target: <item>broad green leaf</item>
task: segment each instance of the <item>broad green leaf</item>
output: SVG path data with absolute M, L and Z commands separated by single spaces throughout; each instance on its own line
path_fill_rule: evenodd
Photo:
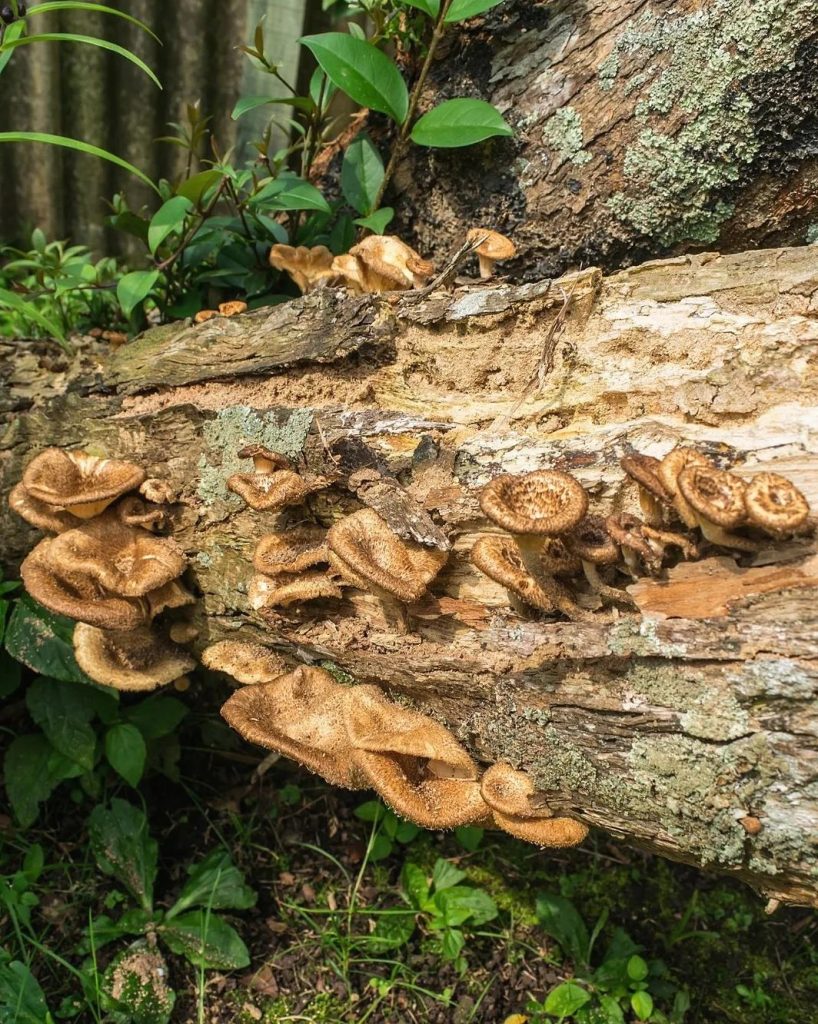
M 448 927 L 456 927 L 468 921 L 473 925 L 478 926 L 494 919 L 498 913 L 497 906 L 488 894 L 483 891 L 464 886 L 456 886 L 452 888 L 435 893 L 434 900 L 443 921 Z
M 39 311 L 34 303 L 15 293 L 0 287 L 0 305 L 14 310 L 46 330 L 52 337 L 65 344 L 65 332 L 62 326 L 56 321 L 46 316 Z
M 127 710 L 127 720 L 138 728 L 144 738 L 148 740 L 160 738 L 173 732 L 188 713 L 188 708 L 183 702 L 174 697 L 160 696 L 154 696 L 143 700 L 140 704 L 132 706 Z
M 359 805 L 354 809 L 353 813 L 359 820 L 367 822 L 373 822 L 380 821 L 384 816 L 386 812 L 385 806 L 379 800 L 370 800 Z
M 255 892 L 246 885 L 243 874 L 234 864 L 226 851 L 217 849 L 213 851 L 199 863 L 189 868 L 189 877 L 177 901 L 167 914 L 167 921 L 191 907 L 197 906 L 212 909 L 247 909 L 255 904 L 257 898 Z
M 6 27 L 4 37 L 4 42 L 7 43 L 22 36 L 25 30 L 25 21 L 19 20 Z M 9 62 L 14 52 L 12 48 L 4 46 L 0 48 L 0 75 Z
M 108 161 L 124 169 L 138 178 L 155 191 L 159 191 L 157 187 L 145 173 L 126 161 L 108 151 L 84 142 L 67 137 L 39 132 L 15 132 L 0 132 L 0 143 L 7 142 L 38 142 L 70 149 Z
M 465 873 L 450 862 L 442 858 L 438 858 L 434 865 L 433 870 L 432 880 L 434 887 L 437 892 L 450 888 L 456 885 L 466 877 Z
M 17 47 L 34 43 L 51 42 L 73 42 L 93 46 L 117 54 L 135 65 L 149 77 L 157 87 L 162 88 L 160 81 L 147 64 L 131 51 L 117 44 L 101 38 L 71 33 L 62 33 L 56 32 L 27 35 L 8 41 L 4 41 L 2 45 L 2 51 L 9 47 Z
M 445 18 L 445 23 L 452 23 L 468 19 L 499 5 L 503 0 L 453 0 Z
M 39 805 L 47 799 L 62 780 L 82 774 L 82 769 L 55 750 L 43 734 L 16 737 L 8 747 L 4 760 L 4 774 L 6 790 L 10 803 L 21 826 L 26 828 L 35 821 L 39 813 Z
M 388 912 L 377 916 L 375 930 L 364 940 L 367 952 L 379 955 L 402 947 L 411 939 L 416 927 L 415 913 L 411 912 L 396 913 Z
M 89 817 L 89 835 L 91 847 L 100 869 L 106 874 L 111 875 L 127 888 L 145 910 L 151 910 L 153 887 L 156 875 L 158 847 L 156 841 L 150 837 L 147 820 L 142 811 L 122 799 L 113 799 L 109 808 L 99 804 Z
M 390 856 L 393 850 L 394 845 L 390 838 L 383 834 L 378 834 L 373 837 L 369 850 L 368 859 L 372 862 L 378 862 L 384 860 Z
M 372 44 L 343 33 L 330 33 L 301 37 L 301 42 L 308 47 L 330 80 L 352 99 L 363 106 L 387 114 L 400 125 L 405 121 L 408 111 L 408 91 L 402 75 L 393 61 Z
M 125 1019 L 131 1024 L 168 1024 L 175 1004 L 175 994 L 167 984 L 168 968 L 161 952 L 143 939 L 134 943 L 116 956 L 108 966 L 102 980 L 102 992 L 105 1009 L 118 1011 L 115 1020 Z
M 513 136 L 513 131 L 496 108 L 483 100 L 471 99 L 454 99 L 443 102 L 422 116 L 414 125 L 411 135 L 413 142 L 427 147 L 454 148 L 469 146 L 494 136 Z
M 341 172 L 341 187 L 345 198 L 356 211 L 363 216 L 368 216 L 373 212 L 375 203 L 384 175 L 384 165 L 379 152 L 366 133 L 362 131 L 346 149 Z
M 545 1001 L 545 1009 L 547 1013 L 552 1014 L 561 1019 L 569 1017 L 591 1000 L 591 995 L 586 989 L 572 981 L 568 981 L 561 984 L 551 991 Z
M 72 639 L 75 622 L 65 617 L 53 614 L 34 601 L 30 596 L 25 595 L 17 601 L 6 631 L 5 644 L 9 653 L 14 658 L 34 671 L 47 677 L 65 682 L 93 683 L 79 667 L 74 657 Z
M 107 760 L 117 773 L 133 787 L 137 786 L 143 775 L 146 757 L 146 745 L 142 734 L 136 726 L 125 723 L 120 723 L 111 727 L 107 732 L 105 738 L 105 752 Z
M 383 234 L 394 217 L 394 209 L 390 207 L 383 207 L 366 217 L 356 218 L 353 223 L 369 230 L 374 234 Z
M 249 96 L 240 98 L 235 105 L 231 115 L 233 120 L 237 120 L 246 114 L 267 105 L 286 105 L 310 114 L 316 105 L 310 97 L 273 97 Z
M 406 862 L 401 874 L 401 883 L 410 901 L 416 908 L 425 912 L 434 911 L 435 907 L 430 898 L 430 889 L 426 874 L 421 867 L 411 862 Z
M 653 1000 L 649 993 L 645 991 L 640 991 L 635 993 L 631 997 L 631 1007 L 639 1020 L 647 1020 L 653 1012 Z
M 48 1011 L 43 990 L 27 966 L 18 960 L 0 964 L 0 1020 L 6 1021 L 10 1024 L 50 1024 L 53 1020 Z
M 625 1018 L 622 1009 L 618 1000 L 613 996 L 607 994 L 598 996 L 600 1008 L 605 1013 L 605 1024 L 625 1024 Z
M 649 970 L 647 962 L 640 955 L 632 955 L 627 962 L 626 970 L 628 977 L 633 981 L 642 981 L 647 977 Z
M 93 770 L 95 759 L 96 733 L 90 724 L 96 713 L 92 688 L 79 684 L 70 683 L 39 677 L 26 690 L 26 702 L 32 718 L 42 729 L 52 746 L 70 760 L 75 761 L 85 772 Z
M 246 946 L 234 928 L 217 915 L 200 910 L 176 917 L 159 928 L 161 937 L 173 952 L 186 957 L 192 965 L 213 969 L 232 970 L 247 967 L 251 960 Z
M 589 935 L 587 927 L 571 901 L 560 896 L 549 894 L 541 894 L 536 900 L 536 913 L 543 930 L 558 943 L 577 965 L 586 966 L 587 953 L 589 942 Z
M 420 10 L 433 18 L 438 18 L 440 7 L 440 0 L 402 0 L 407 5 Z
M 184 226 L 187 216 L 193 209 L 193 204 L 190 199 L 182 195 L 176 195 L 165 202 L 154 215 L 151 220 L 148 231 L 148 242 L 151 253 L 155 253 L 164 240 L 173 233 L 180 233 Z
M 107 14 L 118 17 L 137 26 L 161 44 L 158 36 L 152 31 L 148 25 L 133 16 L 113 8 L 85 0 L 49 0 L 49 2 L 40 3 L 28 9 L 27 17 L 66 10 L 71 11 L 83 10 Z
M 479 848 L 484 836 L 484 829 L 474 826 L 461 826 L 455 829 L 455 836 L 457 840 L 467 851 L 473 852 Z
M 325 110 L 338 88 L 330 81 L 320 67 L 315 69 L 311 77 L 309 85 L 309 91 L 310 97 L 316 107 L 320 107 Z
M 444 933 L 441 945 L 441 951 L 443 956 L 447 959 L 452 961 L 457 959 L 465 945 L 465 937 L 459 929 L 453 928 L 447 928 Z
M 117 299 L 125 316 L 129 318 L 133 311 L 150 293 L 159 278 L 160 274 L 158 270 L 133 271 L 125 275 L 119 280 L 116 291 Z
M 216 169 L 208 169 L 194 175 L 180 184 L 177 189 L 177 195 L 182 196 L 190 200 L 194 205 L 198 205 L 205 193 L 212 187 L 221 181 L 224 176 L 222 172 Z
M 296 178 L 279 178 L 262 187 L 250 200 L 254 207 L 262 207 L 266 210 L 316 210 L 327 213 L 331 212 L 328 204 L 319 190 L 309 182 Z

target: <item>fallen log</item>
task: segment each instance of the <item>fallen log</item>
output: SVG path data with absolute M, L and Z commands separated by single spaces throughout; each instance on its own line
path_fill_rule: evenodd
M 18 374 L 13 357 L 5 368 L 7 419 L 0 438 L 3 494 L 20 479 L 24 464 L 45 446 L 76 447 L 137 462 L 178 490 L 173 533 L 190 558 L 189 578 L 200 598 L 190 616 L 200 630 L 192 649 L 233 636 L 267 642 L 294 661 L 331 662 L 361 682 L 374 683 L 440 719 L 486 764 L 503 759 L 530 772 L 556 812 L 574 815 L 631 844 L 741 878 L 769 897 L 818 906 L 818 558 L 814 541 L 788 542 L 740 559 L 721 551 L 630 587 L 641 613 L 582 623 L 521 618 L 509 608 L 506 592 L 474 569 L 467 556 L 476 536 L 490 528 L 479 511 L 478 490 L 496 474 L 553 466 L 573 473 L 590 492 L 592 508 L 604 512 L 636 509 L 636 493 L 619 468 L 619 458 L 632 449 L 660 456 L 683 440 L 744 475 L 766 467 L 789 477 L 818 509 L 818 250 L 808 247 L 721 256 L 706 254 L 650 263 L 604 278 L 596 269 L 520 287 L 500 282 L 419 296 L 351 297 L 330 290 L 242 317 L 153 329 L 94 367 L 65 371 L 66 393 L 38 396 L 28 360 Z M 411 609 L 412 631 L 396 634 L 376 598 L 350 589 L 342 601 L 318 602 L 277 613 L 251 611 L 246 596 L 253 548 L 260 535 L 310 517 L 326 525 L 365 503 L 380 503 L 409 536 L 451 544 L 451 554 L 429 597 Z M 224 484 L 243 465 L 237 451 L 253 441 L 286 453 L 310 472 L 330 476 L 334 485 L 284 517 L 250 511 Z M 16 565 L 38 536 L 6 509 L 0 515 L 6 566 Z

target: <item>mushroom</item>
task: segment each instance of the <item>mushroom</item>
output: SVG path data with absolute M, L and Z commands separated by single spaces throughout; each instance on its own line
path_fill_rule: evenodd
M 774 535 L 797 533 L 807 521 L 810 509 L 807 500 L 801 491 L 788 479 L 775 473 L 764 472 L 754 475 L 747 485 L 744 496 L 747 515 L 751 523 Z
M 508 763 L 497 763 L 486 770 L 481 780 L 481 794 L 498 826 L 516 837 L 543 847 L 570 847 L 582 842 L 588 833 L 588 829 L 583 823 L 571 818 L 554 817 L 550 808 L 538 801 L 534 782 L 527 773 L 516 770 Z
M 512 607 L 520 614 L 525 614 L 525 605 L 547 612 L 554 612 L 560 607 L 571 606 L 573 613 L 583 615 L 582 610 L 576 606 L 567 590 L 549 574 L 555 571 L 551 568 L 541 572 L 538 579 L 534 579 L 524 566 L 518 547 L 510 537 L 487 535 L 478 538 L 471 550 L 471 562 L 484 574 L 507 589 Z M 577 568 L 581 567 L 578 559 Z
M 344 703 L 344 718 L 355 761 L 372 787 L 401 816 L 424 828 L 445 829 L 485 820 L 486 809 L 481 795 L 476 764 L 450 731 L 429 717 L 390 702 L 376 686 L 356 686 L 347 691 Z
M 467 233 L 467 241 L 471 243 L 478 243 L 473 250 L 478 257 L 481 279 L 487 280 L 494 276 L 494 263 L 512 258 L 517 254 L 516 246 L 512 240 L 498 232 L 489 229 L 479 228 L 472 228 Z
M 239 300 L 233 300 L 219 304 L 218 309 L 219 314 L 225 317 L 231 317 L 246 312 L 248 308 L 247 302 Z
M 318 571 L 303 573 L 289 577 L 272 577 L 261 574 L 253 576 L 248 585 L 248 602 L 251 609 L 258 611 L 268 607 L 283 606 L 319 599 L 339 598 L 343 597 L 341 588 L 327 573 Z
M 347 253 L 335 257 L 332 263 L 332 270 L 335 275 L 342 278 L 347 288 L 354 293 L 362 294 L 375 289 L 367 288 L 367 283 L 365 278 L 366 268 L 356 257 Z
M 636 579 L 640 573 L 640 559 L 652 574 L 657 573 L 661 567 L 663 548 L 658 551 L 647 540 L 644 533 L 645 525 L 637 516 L 626 513 L 608 516 L 604 522 L 605 529 L 613 542 L 618 547 L 632 577 Z
M 434 275 L 435 269 L 432 263 L 421 258 L 417 252 L 396 236 L 384 235 L 370 235 L 349 250 L 348 255 L 357 261 L 358 268 L 350 275 L 354 283 L 365 292 L 377 292 L 423 288 Z M 351 266 L 349 259 L 342 258 L 333 262 L 333 268 L 346 276 Z
M 185 621 L 179 621 L 171 624 L 169 628 L 168 633 L 170 640 L 178 644 L 188 644 L 198 637 L 200 630 L 194 623 Z
M 447 552 L 398 537 L 376 511 L 365 507 L 332 526 L 327 535 L 330 565 L 348 585 L 371 592 L 397 613 L 398 629 L 406 630 L 405 611 L 399 602 L 414 603 L 421 598 L 448 558 Z
M 135 495 L 128 495 L 119 501 L 113 510 L 120 522 L 127 526 L 140 527 L 151 532 L 158 530 L 165 525 L 165 513 L 162 508 L 145 502 L 142 498 Z
M 749 552 L 758 551 L 761 546 L 758 542 L 727 532 L 732 529 L 747 522 L 745 499 L 746 485 L 742 479 L 728 472 L 709 465 L 701 465 L 693 463 L 686 466 L 679 474 L 677 483 L 680 494 L 691 510 L 696 522 L 705 538 L 716 545 Z
M 73 528 L 77 525 L 77 519 L 67 512 L 58 510 L 50 505 L 31 496 L 27 491 L 22 483 L 18 483 L 10 492 L 8 502 L 11 509 L 27 522 L 41 530 L 52 533 L 61 533 Z
M 195 667 L 195 660 L 184 650 L 159 636 L 148 628 L 125 631 L 111 631 L 80 622 L 74 628 L 73 644 L 76 660 L 82 670 L 96 682 L 125 691 L 147 691 L 171 683 Z
M 207 321 L 220 315 L 218 310 L 208 309 L 204 309 L 197 312 L 194 316 L 194 323 L 198 325 Z
M 328 486 L 329 481 L 323 477 L 302 478 L 298 473 L 288 469 L 283 469 L 272 473 L 235 474 L 226 481 L 228 489 L 239 495 L 250 508 L 259 511 L 278 511 L 286 507 L 302 503 L 309 495 Z
M 671 495 L 674 508 L 686 526 L 693 528 L 697 525 L 697 518 L 694 512 L 680 491 L 678 485 L 678 478 L 683 469 L 688 466 L 713 467 L 712 461 L 702 454 L 694 449 L 683 447 L 677 447 L 667 454 L 660 462 L 656 471 L 660 482 Z
M 569 549 L 581 559 L 584 574 L 593 591 L 606 601 L 625 604 L 633 606 L 633 600 L 626 592 L 606 584 L 599 575 L 598 566 L 614 566 L 620 559 L 620 550 L 607 530 L 605 519 L 597 515 L 588 515 L 566 536 L 565 541 Z
M 147 501 L 156 504 L 170 504 L 176 501 L 178 496 L 173 486 L 169 481 L 156 478 L 148 478 L 142 484 L 139 489 L 139 494 Z
M 620 465 L 627 475 L 637 482 L 638 488 L 640 507 L 650 525 L 662 525 L 665 506 L 673 503 L 673 495 L 662 482 L 659 476 L 660 461 L 648 455 L 636 453 L 620 458 Z
M 369 784 L 353 758 L 350 741 L 344 722 L 343 705 L 347 690 L 322 669 L 303 666 L 271 682 L 239 688 L 225 703 L 221 712 L 226 721 L 247 740 L 291 758 L 334 785 L 349 789 L 364 789 Z
M 270 250 L 269 259 L 270 265 L 277 270 L 284 271 L 295 282 L 302 294 L 309 292 L 337 276 L 333 266 L 333 255 L 327 247 L 322 245 L 310 247 L 301 246 L 295 247 L 284 244 L 274 244 Z
M 480 499 L 481 510 L 490 520 L 513 535 L 523 564 L 528 574 L 549 594 L 553 589 L 553 580 L 544 567 L 543 555 L 547 539 L 567 533 L 582 520 L 588 508 L 588 496 L 583 487 L 569 474 L 555 470 L 540 470 L 522 475 L 502 475 L 495 478 L 483 489 Z M 582 610 L 562 592 L 555 597 L 555 606 L 572 620 L 593 619 L 592 614 Z
M 319 527 L 310 525 L 303 525 L 280 533 L 263 536 L 258 542 L 253 555 L 253 565 L 258 572 L 268 576 L 275 576 L 281 573 L 299 573 L 316 565 L 328 562 L 329 554 L 325 530 Z
M 280 470 L 291 469 L 291 462 L 288 457 L 259 443 L 255 443 L 244 446 L 237 454 L 239 459 L 252 459 L 255 472 L 269 474 Z
M 149 606 L 151 620 L 167 609 L 174 609 L 195 603 L 195 597 L 178 579 L 174 579 L 145 595 Z
M 279 678 L 288 672 L 287 666 L 277 654 L 261 644 L 235 640 L 224 640 L 208 646 L 201 654 L 201 663 L 207 668 L 230 676 L 242 685 L 267 683 Z
M 67 451 L 57 448 L 49 448 L 37 455 L 28 465 L 23 476 L 23 485 L 30 496 L 59 510 L 66 510 L 79 519 L 89 519 L 98 515 L 120 496 L 139 487 L 146 478 L 145 470 L 128 462 L 99 458 L 81 451 Z

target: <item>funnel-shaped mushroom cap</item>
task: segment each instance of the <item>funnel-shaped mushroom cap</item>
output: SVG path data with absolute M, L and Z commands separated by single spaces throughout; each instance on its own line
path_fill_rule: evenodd
M 435 548 L 429 548 L 397 536 L 375 510 L 364 508 L 337 523 L 328 531 L 327 539 L 330 550 L 330 565 L 350 584 L 361 589 L 385 592 L 407 603 L 418 601 L 447 560 L 448 554 Z
M 434 274 L 434 265 L 422 259 L 418 253 L 396 236 L 382 235 L 370 235 L 361 242 L 351 248 L 349 254 L 358 260 L 363 266 L 364 291 L 375 291 L 403 290 L 415 287 L 422 288 Z
M 590 562 L 596 565 L 606 565 L 616 563 L 619 557 L 619 550 L 608 532 L 604 518 L 597 515 L 588 515 L 565 537 L 566 545 L 583 561 Z
M 471 229 L 467 233 L 467 241 L 473 243 L 479 241 L 480 243 L 473 251 L 479 255 L 494 261 L 500 261 L 512 258 L 517 254 L 516 244 L 508 237 L 494 230 L 476 227 Z
M 276 269 L 286 272 L 296 284 L 302 293 L 311 291 L 322 282 L 336 276 L 332 269 L 333 256 L 329 249 L 322 245 L 311 247 L 300 246 L 294 247 L 284 244 L 272 245 L 269 256 L 269 263 Z
M 680 473 L 677 480 L 679 491 L 685 500 L 698 515 L 721 527 L 734 527 L 746 521 L 746 511 L 745 498 L 746 485 L 742 479 L 726 471 L 709 466 L 688 465 Z
M 545 537 L 540 558 L 544 571 L 552 575 L 563 576 L 573 576 L 582 572 L 581 559 L 568 549 L 563 539 L 558 537 Z
M 308 495 L 324 488 L 329 484 L 324 477 L 315 477 L 307 481 L 293 470 L 280 470 L 271 473 L 237 474 L 230 477 L 227 482 L 227 488 L 241 496 L 249 507 L 258 511 L 274 511 L 303 502 Z
M 78 518 L 90 518 L 97 515 L 118 497 L 140 486 L 146 476 L 144 469 L 127 462 L 98 458 L 80 451 L 67 451 L 51 447 L 40 453 L 30 462 L 23 475 L 23 484 L 31 496 L 52 506 L 67 509 Z
M 150 620 L 151 612 L 148 600 L 122 597 L 105 592 L 94 579 L 84 575 L 68 574 L 57 555 L 52 551 L 53 539 L 47 539 L 40 542 L 29 554 L 21 565 L 21 577 L 29 594 L 51 611 L 103 629 L 120 630 L 133 630 Z
M 252 577 L 248 586 L 248 602 L 251 608 L 257 611 L 267 607 L 284 606 L 320 599 L 337 599 L 342 597 L 342 590 L 334 580 L 324 572 L 314 571 L 286 577 L 271 577 L 259 574 Z
M 62 571 L 71 577 L 84 576 L 111 592 L 127 597 L 142 597 L 180 576 L 184 571 L 186 563 L 184 555 L 176 542 L 169 538 L 160 538 L 141 528 L 126 526 L 109 514 L 56 537 L 51 548 L 52 557 L 57 559 Z
M 125 691 L 145 691 L 169 684 L 195 667 L 195 660 L 183 649 L 145 628 L 127 632 L 103 630 L 80 622 L 75 628 L 73 641 L 75 657 L 81 669 L 96 682 Z
M 659 476 L 660 460 L 644 454 L 635 453 L 620 459 L 620 464 L 625 473 L 660 500 L 669 503 L 674 495 L 665 486 Z
M 261 644 L 232 640 L 225 640 L 208 646 L 202 653 L 201 662 L 207 668 L 229 675 L 241 684 L 258 684 L 270 682 L 286 674 L 288 670 L 282 659 L 274 652 Z
M 809 505 L 803 493 L 787 478 L 771 472 L 763 472 L 754 476 L 748 483 L 745 494 L 746 511 L 751 522 L 772 533 L 785 533 L 794 532 L 804 525 L 809 515 Z
M 581 521 L 588 509 L 588 495 L 576 479 L 565 472 L 554 470 L 541 470 L 522 475 L 502 475 L 495 478 L 483 489 L 480 499 L 481 509 L 488 518 L 510 533 L 524 535 L 531 534 L 555 536 L 569 531 Z
M 346 690 L 324 670 L 304 666 L 272 682 L 238 689 L 222 707 L 222 714 L 229 724 L 247 740 L 291 758 L 334 785 L 350 789 L 365 789 L 368 784 L 353 760 L 351 747 L 343 719 L 343 704 Z
M 174 579 L 152 591 L 145 596 L 150 609 L 150 617 L 153 619 L 167 609 L 174 609 L 195 603 L 196 598 L 178 579 Z
M 485 534 L 476 541 L 471 552 L 471 560 L 478 569 L 491 579 L 500 584 L 517 596 L 528 605 L 546 612 L 555 610 L 554 592 L 536 580 L 529 574 L 524 565 L 517 545 L 511 538 Z
M 61 533 L 73 528 L 77 525 L 77 519 L 67 512 L 56 510 L 53 506 L 32 497 L 26 490 L 22 483 L 18 483 L 11 491 L 8 499 L 10 508 L 25 521 L 43 531 L 54 533 Z
M 543 802 L 537 803 L 537 792 L 532 779 L 526 772 L 516 770 L 509 764 L 501 762 L 493 765 L 484 772 L 481 781 L 481 792 L 484 800 L 491 810 L 509 816 L 526 819 L 551 818 L 553 813 Z
M 678 478 L 683 469 L 688 465 L 692 466 L 713 467 L 713 462 L 695 449 L 684 447 L 677 447 L 667 454 L 660 462 L 657 472 L 660 481 L 667 491 L 672 495 L 674 507 L 685 524 L 690 527 L 695 527 L 697 523 L 695 514 L 680 492 L 678 485 Z
M 169 504 L 174 502 L 178 496 L 173 486 L 170 481 L 157 478 L 147 478 L 139 488 L 139 493 L 146 501 L 157 504 Z
M 281 453 L 272 450 L 263 445 L 255 443 L 243 447 L 237 454 L 240 459 L 252 458 L 256 472 L 270 473 L 278 470 L 291 469 L 290 459 Z
M 450 828 L 485 819 L 487 811 L 480 793 L 477 767 L 466 751 L 447 729 L 427 716 L 392 703 L 375 686 L 357 686 L 347 691 L 345 703 L 346 727 L 357 763 L 380 796 L 402 816 L 425 828 Z
M 566 817 L 557 817 L 534 819 L 529 819 L 507 815 L 495 811 L 493 816 L 496 824 L 505 831 L 519 839 L 544 848 L 564 848 L 576 846 L 584 841 L 588 834 L 588 827 L 578 820 Z
M 299 573 L 311 567 L 328 561 L 329 551 L 326 539 L 326 531 L 320 527 L 305 525 L 287 531 L 262 537 L 256 546 L 253 557 L 253 565 L 258 572 L 272 576 L 282 573 Z

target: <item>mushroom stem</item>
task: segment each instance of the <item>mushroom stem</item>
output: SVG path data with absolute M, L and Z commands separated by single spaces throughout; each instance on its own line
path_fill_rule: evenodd
M 662 526 L 664 519 L 664 508 L 661 502 L 646 488 L 640 485 L 638 490 L 639 502 L 641 510 L 647 522 L 652 526 Z
M 478 254 L 480 278 L 484 280 L 487 280 L 493 277 L 494 273 L 495 260 L 483 255 Z
M 582 563 L 585 576 L 593 591 L 604 601 L 619 603 L 631 607 L 635 607 L 635 601 L 626 592 L 605 584 L 599 574 L 597 566 L 593 563 L 583 559 Z
M 593 613 L 580 608 L 569 596 L 567 590 L 543 569 L 542 556 L 546 536 L 522 534 L 514 536 L 516 541 L 525 569 L 543 588 L 552 597 L 555 608 L 565 615 L 572 621 L 597 621 Z
M 746 552 L 757 552 L 763 549 L 764 543 L 730 533 L 722 527 L 713 523 L 704 517 L 697 514 L 696 519 L 700 529 L 705 539 L 716 545 Z

